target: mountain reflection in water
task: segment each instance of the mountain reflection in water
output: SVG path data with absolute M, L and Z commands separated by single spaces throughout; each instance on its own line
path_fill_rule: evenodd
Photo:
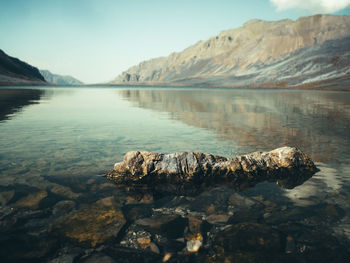
M 285 145 L 296 146 L 312 156 L 315 161 L 326 162 L 342 162 L 348 160 L 348 150 L 350 146 L 350 115 L 349 94 L 340 92 L 298 91 L 274 90 L 226 90 L 204 89 L 192 90 L 181 89 L 173 90 L 162 89 L 152 90 L 145 89 L 139 90 L 128 89 L 117 91 L 121 95 L 139 107 L 165 112 L 169 113 L 170 118 L 179 120 L 189 125 L 207 129 L 215 132 L 219 138 L 236 142 L 239 146 L 239 154 L 243 154 L 257 149 L 262 150 L 270 150 L 275 147 Z
M 350 262 L 350 162 L 350 138 L 348 133 L 350 122 L 350 93 L 322 91 L 165 88 L 50 88 L 37 89 L 0 89 L 0 262 L 161 262 L 167 258 L 172 262 Z M 115 162 L 120 162 L 127 151 L 136 150 L 166 153 L 189 151 L 197 151 L 230 157 L 255 151 L 268 151 L 284 145 L 296 146 L 315 160 L 320 171 L 301 185 L 289 190 L 283 189 L 275 184 L 264 182 L 239 192 L 225 185 L 208 189 L 195 196 L 175 195 L 157 195 L 151 191 L 135 191 L 119 188 L 113 183 L 100 175 L 112 168 Z
M 43 90 L 35 89 L 22 89 L 10 88 L 6 89 L 2 88 L 0 91 L 0 121 L 8 118 L 8 116 L 14 113 L 24 107 L 33 104 L 37 103 L 40 99 L 44 92 Z

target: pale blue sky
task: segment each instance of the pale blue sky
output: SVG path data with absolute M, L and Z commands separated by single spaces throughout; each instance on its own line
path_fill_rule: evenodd
M 283 0 L 274 0 L 275 6 L 268 0 L 215 0 L 210 1 L 202 0 L 179 0 L 175 1 L 157 0 L 20 0 L 0 0 L 0 48 L 10 55 L 16 57 L 42 69 L 47 69 L 55 73 L 71 75 L 87 83 L 93 83 L 109 81 L 128 68 L 144 60 L 160 56 L 165 56 L 175 51 L 180 51 L 199 40 L 203 40 L 215 35 L 223 30 L 238 27 L 248 20 L 255 18 L 267 20 L 277 20 L 287 18 L 296 19 L 301 16 L 310 15 L 321 9 L 290 7 L 284 11 L 283 5 L 277 7 L 276 2 L 287 2 Z M 350 15 L 349 7 L 335 13 Z

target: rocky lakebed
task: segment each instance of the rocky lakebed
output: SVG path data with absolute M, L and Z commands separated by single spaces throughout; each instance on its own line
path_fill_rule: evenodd
M 332 91 L 168 88 L 25 88 L 0 88 L 0 263 L 46 263 L 174 262 L 350 262 L 350 145 L 349 128 L 350 120 L 349 93 Z M 274 149 L 285 145 L 296 146 Z
M 123 162 L 117 163 L 112 171 L 107 172 L 108 181 L 103 175 L 81 180 L 74 189 L 69 187 L 69 178 L 58 183 L 48 183 L 45 190 L 21 185 L 12 190 L 2 187 L 0 193 L 1 208 L 0 213 L 0 252 L 3 262 L 104 262 L 299 262 L 346 262 L 350 257 L 348 240 L 340 235 L 335 235 L 334 228 L 344 215 L 344 211 L 335 204 L 322 203 L 306 207 L 295 206 L 287 199 L 276 199 L 280 186 L 290 188 L 300 185 L 318 171 L 311 159 L 295 148 L 284 147 L 270 152 L 248 154 L 231 159 L 208 154 L 194 153 L 160 154 L 136 151 L 127 153 Z M 258 195 L 259 188 L 275 185 L 268 194 Z

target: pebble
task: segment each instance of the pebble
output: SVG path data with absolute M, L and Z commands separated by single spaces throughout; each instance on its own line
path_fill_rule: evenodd
M 289 236 L 287 236 L 286 241 L 286 245 L 285 252 L 286 254 L 290 254 L 295 252 L 295 243 L 293 237 Z
M 137 238 L 137 240 L 138 244 L 142 247 L 141 248 L 145 249 L 150 246 L 151 240 L 149 237 L 141 237 Z
M 153 195 L 149 194 L 146 194 L 141 198 L 140 203 L 149 204 L 153 202 Z
M 219 224 L 226 223 L 228 221 L 229 217 L 228 215 L 220 214 L 213 214 L 207 217 L 207 221 L 211 224 Z
M 53 258 L 50 262 L 49 260 L 49 263 L 72 263 L 74 259 L 74 256 L 72 255 L 63 255 L 58 257 L 54 259 Z
M 272 214 L 268 212 L 263 214 L 264 219 L 269 218 L 271 215 Z
M 196 233 L 198 234 L 188 237 L 188 242 L 187 240 L 186 248 L 188 252 L 193 253 L 198 251 L 202 245 L 203 238 L 201 234 L 200 233 Z
M 164 256 L 162 260 L 162 262 L 166 262 L 169 261 L 169 260 L 172 256 L 172 254 L 168 252 L 164 255 Z
M 84 263 L 115 263 L 115 260 L 107 255 L 98 253 L 91 256 L 84 261 Z
M 149 246 L 151 251 L 157 254 L 161 253 L 160 252 L 159 248 L 158 247 L 155 243 L 151 242 L 150 242 Z

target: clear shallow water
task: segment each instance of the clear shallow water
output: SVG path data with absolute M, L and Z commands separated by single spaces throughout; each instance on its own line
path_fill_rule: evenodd
M 269 261 L 287 260 L 296 261 L 325 261 L 337 255 L 340 262 L 348 258 L 348 240 L 350 236 L 350 134 L 350 93 L 319 91 L 162 88 L 99 88 L 0 89 L 0 149 L 1 255 L 8 261 L 18 262 L 60 260 L 64 257 L 72 257 L 77 263 L 96 258 L 109 257 L 118 262 L 117 254 L 128 258 L 135 248 L 142 253 L 160 252 L 140 257 L 160 261 L 167 252 L 172 254 L 171 260 L 221 262 L 235 258 L 241 263 L 263 258 Z M 317 162 L 320 172 L 302 185 L 287 191 L 267 182 L 239 193 L 221 186 L 196 197 L 154 197 L 150 194 L 136 194 L 123 191 L 100 175 L 106 172 L 130 150 L 143 150 L 159 152 L 198 151 L 216 154 L 228 157 L 249 152 L 270 150 L 284 145 L 297 146 Z M 198 232 L 203 236 L 202 247 L 198 254 L 187 256 L 186 246 Z M 248 227 L 254 227 L 257 243 L 236 246 L 232 240 L 232 247 L 225 247 L 226 240 L 240 239 L 244 236 L 253 236 Z M 159 228 L 146 225 L 144 218 L 152 218 L 167 225 Z M 231 225 L 241 227 L 243 235 L 233 231 L 220 235 L 222 229 Z M 169 223 L 179 234 L 169 235 Z M 194 217 L 201 230 L 194 230 Z M 146 245 L 140 245 L 140 237 L 146 238 Z

